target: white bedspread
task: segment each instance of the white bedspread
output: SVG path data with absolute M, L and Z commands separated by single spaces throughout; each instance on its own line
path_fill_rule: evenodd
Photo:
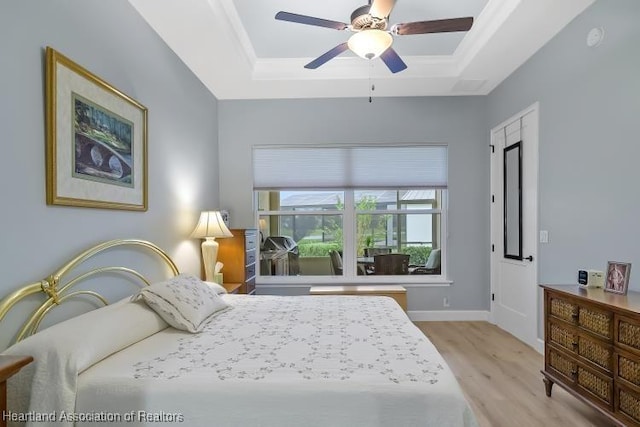
M 299 426 L 362 427 L 389 426 L 476 426 L 475 419 L 452 373 L 434 347 L 409 320 L 394 300 L 384 297 L 359 297 L 341 296 L 311 297 L 244 296 L 226 295 L 234 308 L 214 318 L 201 334 L 191 334 L 168 328 L 107 358 L 84 372 L 79 378 L 75 412 L 85 416 L 110 417 L 109 425 L 169 425 L 177 421 L 187 426 L 272 426 L 276 427 Z

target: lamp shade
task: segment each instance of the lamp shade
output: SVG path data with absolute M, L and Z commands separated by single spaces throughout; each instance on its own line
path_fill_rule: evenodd
M 391 34 L 385 31 L 376 29 L 367 29 L 354 34 L 348 39 L 348 48 L 359 56 L 366 59 L 373 59 L 378 57 L 386 50 L 390 47 L 393 41 Z
M 208 238 L 212 237 L 216 238 L 227 237 L 233 237 L 233 235 L 225 224 L 219 211 L 203 211 L 200 216 L 199 220 L 194 230 L 191 234 L 190 238 Z

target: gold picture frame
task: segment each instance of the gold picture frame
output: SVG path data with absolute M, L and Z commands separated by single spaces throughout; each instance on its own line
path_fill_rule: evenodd
M 48 205 L 55 205 L 140 211 L 146 211 L 148 206 L 147 177 L 147 108 L 134 99 L 120 91 L 52 48 L 46 47 L 46 200 Z

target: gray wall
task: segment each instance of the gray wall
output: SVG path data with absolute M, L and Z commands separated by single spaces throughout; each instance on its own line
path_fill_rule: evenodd
M 231 224 L 235 227 L 254 227 L 251 162 L 251 147 L 256 144 L 310 144 L 380 142 L 390 143 L 424 142 L 449 144 L 449 199 L 448 276 L 455 282 L 449 287 L 409 289 L 409 310 L 443 310 L 443 297 L 448 296 L 451 310 L 487 310 L 489 289 L 489 206 L 487 200 L 489 192 L 489 161 L 486 101 L 485 97 L 419 98 L 386 98 L 374 99 L 371 105 L 365 96 L 357 99 L 326 99 L 247 101 L 219 101 L 220 204 L 230 209 Z
M 605 270 L 608 260 L 631 262 L 640 267 L 640 209 L 638 184 L 640 180 L 638 126 L 640 114 L 640 26 L 637 21 L 640 16 L 640 3 L 636 0 L 600 1 L 595 3 L 569 25 L 534 56 L 489 95 L 489 129 L 536 101 L 540 101 L 540 139 L 539 228 L 548 231 L 550 242 L 539 246 L 539 282 L 544 283 L 575 283 L 578 268 Z M 605 30 L 604 42 L 597 48 L 586 47 L 586 37 L 591 28 L 603 26 Z M 630 288 L 640 290 L 640 272 L 632 270 Z
M 2 59 L 0 70 L 0 135 L 3 153 L 0 171 L 0 270 L 2 274 L 0 294 L 4 295 L 25 283 L 37 281 L 81 250 L 103 240 L 135 237 L 153 241 L 169 252 L 176 260 L 182 270 L 200 273 L 200 255 L 198 242 L 187 239 L 201 209 L 216 207 L 218 202 L 217 137 L 217 101 L 125 0 L 3 0 L 0 6 L 0 52 Z M 45 145 L 44 48 L 47 44 L 145 105 L 149 110 L 148 166 L 149 170 L 149 209 L 147 213 L 52 206 L 45 205 Z M 17 307 L 0 331 L 0 348 L 4 347 L 15 331 L 12 326 L 33 307 Z M 131 289 L 110 292 L 113 297 L 131 293 Z M 106 254 L 107 261 L 119 257 L 115 254 Z M 153 264 L 149 258 L 140 264 Z

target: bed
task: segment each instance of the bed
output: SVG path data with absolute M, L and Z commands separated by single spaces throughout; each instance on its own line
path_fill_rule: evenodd
M 62 286 L 62 277 L 89 258 L 109 247 L 132 245 L 147 249 L 167 262 L 170 277 L 179 273 L 173 262 L 161 249 L 150 243 L 136 240 L 109 241 L 86 251 L 44 281 L 19 289 L 0 302 L 0 320 L 21 297 L 40 291 L 46 293 L 46 301 L 27 322 L 18 336 L 21 340 L 3 353 L 32 355 L 35 361 L 8 382 L 9 410 L 23 415 L 16 425 L 33 424 L 37 416 L 48 416 L 49 425 L 166 425 L 176 423 L 189 426 L 476 426 L 475 418 L 452 373 L 433 345 L 411 321 L 393 299 L 386 297 L 333 296 L 250 296 L 225 294 L 215 289 L 225 307 L 201 322 L 201 332 L 193 333 L 175 329 L 145 301 L 128 298 L 36 332 L 41 320 L 49 310 L 75 293 L 102 300 L 100 296 L 72 290 L 83 278 L 115 269 L 140 279 L 145 286 L 149 284 L 140 273 L 121 267 L 103 267 L 75 277 Z

